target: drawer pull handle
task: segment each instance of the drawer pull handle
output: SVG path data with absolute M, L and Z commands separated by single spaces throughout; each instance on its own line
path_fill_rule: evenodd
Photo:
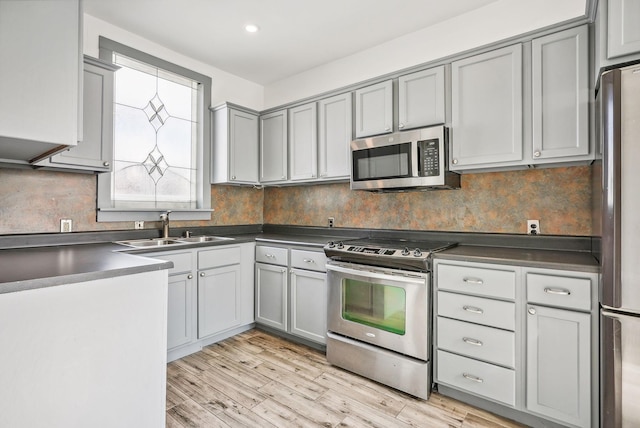
M 467 373 L 463 373 L 463 377 L 467 379 L 478 383 L 482 383 L 484 382 L 483 379 L 473 375 Z
M 463 278 L 463 282 L 468 283 L 466 284 L 483 285 L 483 281 L 482 279 L 470 278 L 465 278 L 467 277 Z
M 476 346 L 483 346 L 483 342 L 478 340 L 466 337 L 463 337 L 462 339 L 465 343 Z
M 545 289 L 544 287 L 544 292 L 549 294 L 560 295 L 570 295 L 571 293 L 570 291 L 565 289 L 557 288 L 546 287 Z
M 471 306 L 465 305 L 464 307 L 463 305 L 463 310 L 465 310 L 465 311 L 477 314 L 483 314 L 483 309 Z
M 275 258 L 275 256 L 271 254 L 267 253 L 266 252 L 265 257 L 270 258 Z
M 304 262 L 309 263 L 314 263 L 316 262 L 312 259 L 305 259 L 307 258 L 303 259 Z

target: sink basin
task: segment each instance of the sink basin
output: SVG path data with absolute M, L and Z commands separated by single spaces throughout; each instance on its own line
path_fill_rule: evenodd
M 147 239 L 127 241 L 119 241 L 118 243 L 120 244 L 138 248 L 147 247 L 155 247 L 171 245 L 180 244 L 183 242 L 173 239 L 165 239 L 161 238 L 159 239 Z
M 234 240 L 234 238 L 214 236 L 192 236 L 194 237 L 184 238 L 179 238 L 178 241 L 183 242 L 193 243 L 210 242 L 223 241 Z

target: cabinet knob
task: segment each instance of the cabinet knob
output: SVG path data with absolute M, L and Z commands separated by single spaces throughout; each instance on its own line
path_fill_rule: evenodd
M 453 161 L 453 164 L 458 164 L 458 160 L 457 159 L 453 159 L 452 163 Z
M 404 128 L 405 126 L 405 124 L 403 123 L 401 123 L 397 126 L 400 128 Z
M 285 179 L 285 178 L 284 174 L 281 178 L 281 179 Z
M 187 279 L 193 279 L 193 275 L 191 274 L 190 273 L 187 277 Z
M 232 176 L 231 179 L 234 180 L 236 179 L 236 176 Z
M 528 313 L 532 315 L 535 315 L 536 313 L 536 309 L 532 307 L 528 308 Z
M 108 161 L 104 161 L 106 162 L 103 162 L 103 166 L 108 167 L 110 166 L 110 163 Z
M 539 157 L 541 156 L 541 152 L 539 151 L 535 151 L 534 153 L 534 157 Z
M 385 131 L 390 131 L 391 129 L 391 127 L 390 126 L 386 126 L 385 129 Z
M 200 272 L 200 277 L 205 277 L 205 272 Z

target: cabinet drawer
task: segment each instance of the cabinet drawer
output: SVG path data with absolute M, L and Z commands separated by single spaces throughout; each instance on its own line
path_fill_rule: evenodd
M 217 248 L 208 250 L 202 250 L 198 252 L 198 268 L 199 270 L 239 264 L 241 260 L 241 249 L 237 246 L 228 247 L 227 246 Z
M 515 333 L 498 329 L 446 318 L 437 317 L 437 347 L 441 349 L 483 360 L 489 362 L 513 368 L 515 364 Z
M 256 246 L 256 262 L 259 262 L 287 266 L 288 264 L 288 250 L 285 248 L 265 246 Z
M 291 249 L 291 266 L 295 268 L 326 272 L 326 255 L 322 252 Z
M 437 365 L 436 382 L 440 382 L 511 406 L 515 406 L 515 370 L 508 369 L 438 350 L 437 355 Z
M 448 290 L 499 298 L 511 299 L 515 299 L 515 289 L 516 275 L 515 270 L 503 270 L 487 268 L 444 264 L 438 264 L 437 271 L 437 283 L 438 289 Z
M 560 276 L 530 273 L 526 273 L 527 297 L 528 302 L 589 311 L 591 308 L 591 280 L 587 278 L 566 277 Z
M 173 262 L 174 266 L 173 268 L 169 269 L 168 274 L 171 275 L 187 272 L 190 272 L 192 269 L 192 257 L 193 253 L 190 251 L 185 252 L 169 254 L 163 254 L 161 253 L 152 255 L 153 258 L 161 260 L 169 261 Z
M 515 303 L 500 301 L 490 299 L 463 295 L 439 291 L 437 294 L 437 315 L 509 330 L 515 331 Z

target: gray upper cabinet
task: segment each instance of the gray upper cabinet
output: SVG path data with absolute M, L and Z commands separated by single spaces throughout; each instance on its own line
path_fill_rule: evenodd
M 581 26 L 532 40 L 532 118 L 533 144 L 532 155 L 534 164 L 542 163 L 587 160 L 593 158 L 589 142 L 589 63 L 588 30 L 587 26 Z
M 82 113 L 81 102 L 82 56 L 81 52 L 82 16 L 79 1 L 18 1 L 0 1 L 0 116 L 0 160 L 7 159 L 26 163 L 48 152 L 59 150 L 61 145 L 75 146 L 82 137 Z
M 640 3 L 636 0 L 608 0 L 607 50 L 607 58 L 615 58 L 638 53 L 640 52 L 640 25 L 637 24 L 640 17 Z
M 523 159 L 523 144 L 522 109 L 523 105 L 522 74 L 522 45 L 517 44 L 460 60 L 452 63 L 452 98 L 451 151 L 450 168 L 454 170 L 475 169 L 485 167 L 498 167 L 521 163 Z
M 211 182 L 215 184 L 244 184 L 253 185 L 258 184 L 258 157 L 259 145 L 258 138 L 259 130 L 258 113 L 248 109 L 228 103 L 226 103 L 212 110 L 212 121 L 213 137 Z
M 318 101 L 319 116 L 318 133 L 318 147 L 319 173 L 320 179 L 348 178 L 350 174 L 350 143 L 353 137 L 352 118 L 352 93 L 347 93 Z
M 403 130 L 445 123 L 445 66 L 438 67 L 402 76 L 398 80 L 398 130 Z
M 317 178 L 317 110 L 316 103 L 314 102 L 289 109 L 289 160 L 290 180 L 294 181 L 299 180 L 308 180 Z
M 389 80 L 380 83 L 356 90 L 355 95 L 356 99 L 355 104 L 355 108 L 356 138 L 362 138 L 375 135 L 393 132 L 393 82 Z
M 287 110 L 281 110 L 260 117 L 260 182 L 281 182 L 287 180 Z
M 83 85 L 83 139 L 75 146 L 37 163 L 35 165 L 51 168 L 62 168 L 70 171 L 85 172 L 110 172 L 113 156 L 113 128 L 114 72 L 120 67 L 89 57 L 85 57 Z

